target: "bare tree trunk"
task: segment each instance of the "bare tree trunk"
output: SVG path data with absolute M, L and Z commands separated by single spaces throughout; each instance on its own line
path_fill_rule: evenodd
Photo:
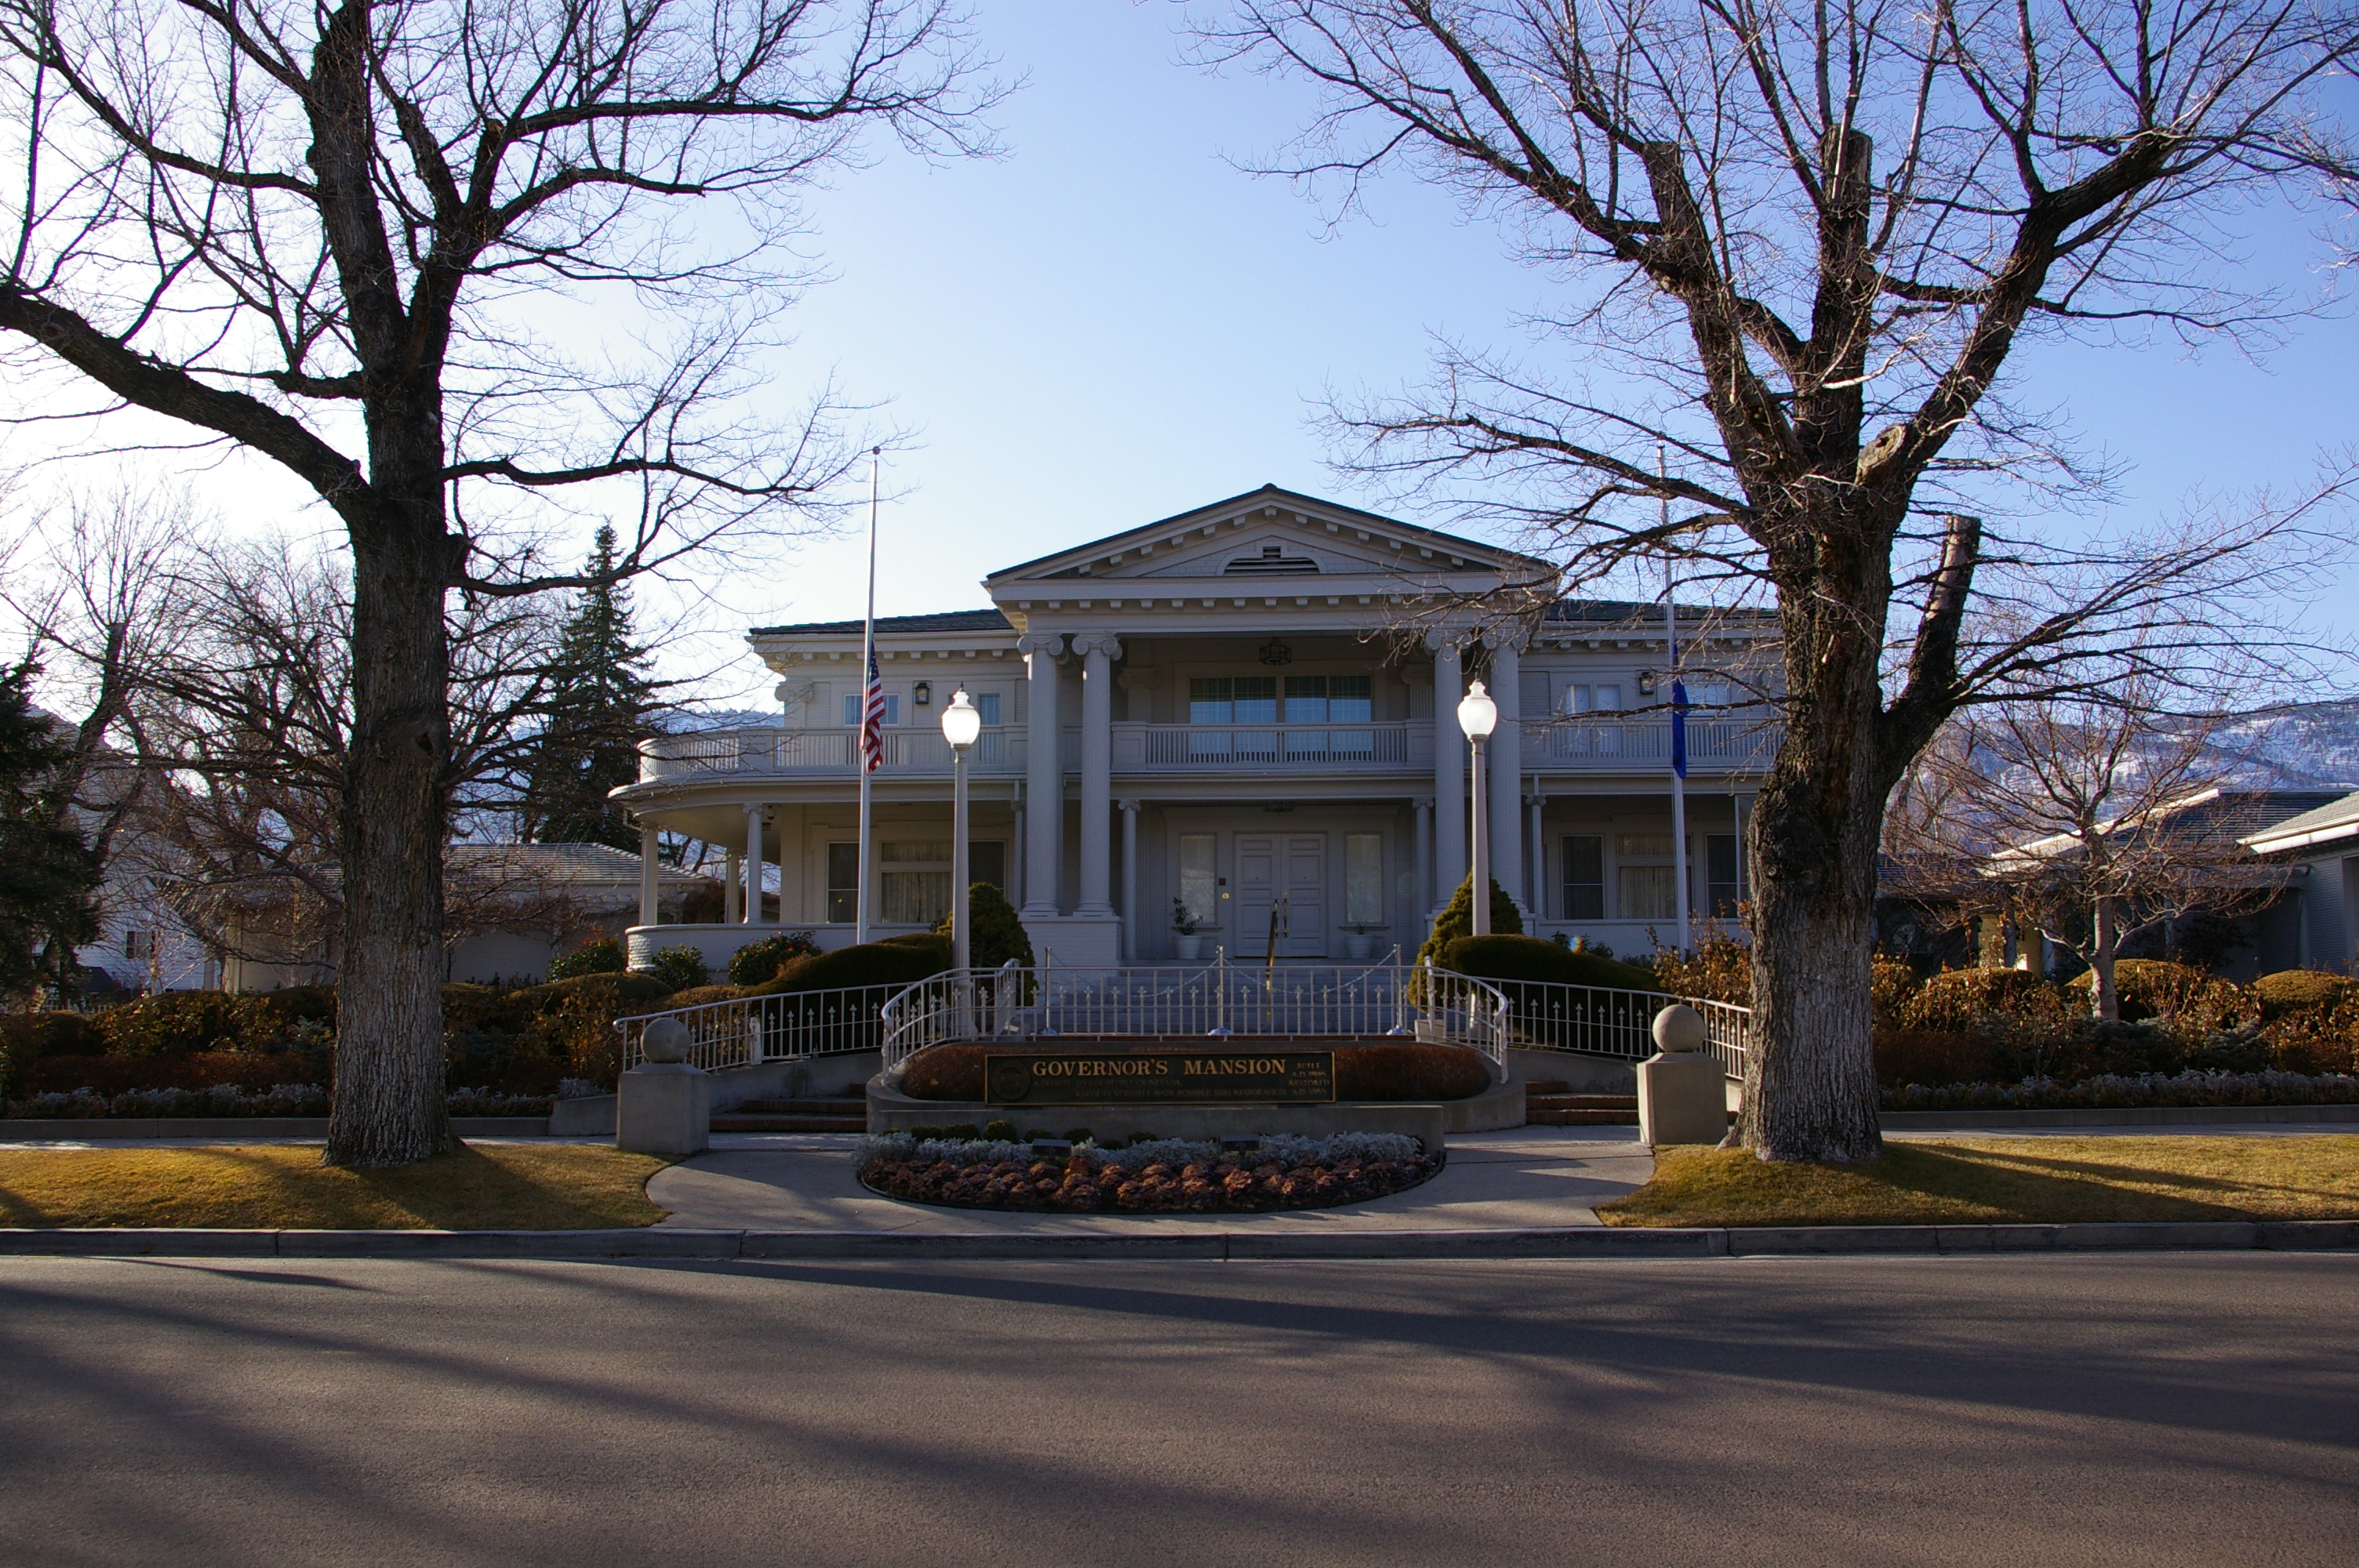
M 1852 869 L 1875 865 L 1876 812 L 1854 807 L 1828 821 L 1790 775 L 1780 769 L 1766 786 L 1756 812 L 1750 854 L 1757 937 L 1753 949 L 1755 1033 L 1746 1060 L 1742 1141 L 1763 1159 L 1863 1162 L 1881 1155 L 1878 1095 L 1874 1063 L 1870 980 L 1875 932 L 1874 887 Z M 1864 837 L 1864 849 L 1847 841 Z
M 449 556 L 435 486 L 429 481 L 403 514 L 353 531 L 353 753 L 346 770 L 340 832 L 343 892 L 337 1070 L 326 1162 L 358 1167 L 397 1166 L 457 1148 L 444 1100 L 441 999 L 443 916 L 442 859 L 450 741 L 447 699 L 449 660 L 444 608 Z
M 2096 1019 L 2106 1022 L 2119 1022 L 2119 999 L 2116 982 L 2116 966 L 2121 937 L 2113 898 L 2100 897 L 2094 901 L 2092 913 L 2091 968 L 2092 971 L 2092 1013 Z

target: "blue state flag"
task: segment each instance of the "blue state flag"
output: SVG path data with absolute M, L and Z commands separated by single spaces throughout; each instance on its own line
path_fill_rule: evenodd
M 1688 774 L 1687 737 L 1687 717 L 1689 699 L 1682 681 L 1675 680 L 1672 688 L 1671 717 L 1671 757 L 1673 772 L 1683 781 Z

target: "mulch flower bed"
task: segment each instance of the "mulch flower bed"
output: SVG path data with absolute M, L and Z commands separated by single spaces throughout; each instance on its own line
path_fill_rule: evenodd
M 1158 1213 L 1256 1212 L 1330 1206 L 1376 1198 L 1416 1186 L 1438 1173 L 1440 1162 L 1423 1155 L 1364 1160 L 1351 1156 L 1329 1164 L 1214 1160 L 1159 1161 L 1135 1168 L 1080 1157 L 1013 1159 L 961 1163 L 926 1157 L 874 1160 L 859 1172 L 864 1184 L 886 1196 L 958 1206 L 1038 1211 Z

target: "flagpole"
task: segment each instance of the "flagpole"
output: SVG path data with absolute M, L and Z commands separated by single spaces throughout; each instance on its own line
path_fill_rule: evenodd
M 1676 557 L 1669 545 L 1668 531 L 1669 506 L 1667 492 L 1660 499 L 1662 534 L 1665 542 L 1667 658 L 1671 687 L 1672 721 L 1674 739 L 1671 784 L 1677 917 L 1680 949 L 1684 953 L 1691 948 L 1688 850 L 1684 794 L 1685 776 L 1683 683 L 1680 678 L 1676 602 Z M 1667 458 L 1658 445 L 1658 469 L 1667 480 Z
M 861 688 L 858 702 L 859 727 L 854 735 L 855 764 L 859 771 L 857 871 L 854 944 L 864 944 L 868 939 L 871 908 L 872 859 L 872 786 L 864 743 L 868 725 L 872 672 L 875 667 L 875 623 L 879 481 L 881 449 L 873 448 L 868 541 L 867 583 L 860 674 Z

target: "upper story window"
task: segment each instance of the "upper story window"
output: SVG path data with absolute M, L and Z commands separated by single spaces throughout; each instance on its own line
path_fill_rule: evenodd
M 1372 719 L 1372 679 L 1365 676 L 1285 676 L 1285 719 L 1290 723 L 1364 722 Z
M 1290 723 L 1368 722 L 1373 717 L 1372 677 L 1365 676 L 1286 676 L 1281 710 L 1278 676 L 1194 677 L 1190 682 L 1189 720 L 1197 724 Z
M 973 695 L 973 701 L 978 711 L 980 723 L 985 727 L 995 727 L 1002 723 L 1001 694 L 995 692 L 984 692 Z
M 1190 722 L 1200 724 L 1277 722 L 1277 676 L 1194 677 L 1190 682 Z
M 842 698 L 843 725 L 857 726 L 861 721 L 861 695 L 856 692 L 845 695 Z M 886 694 L 884 698 L 886 712 L 885 722 L 888 727 L 899 724 L 899 699 L 897 694 Z

